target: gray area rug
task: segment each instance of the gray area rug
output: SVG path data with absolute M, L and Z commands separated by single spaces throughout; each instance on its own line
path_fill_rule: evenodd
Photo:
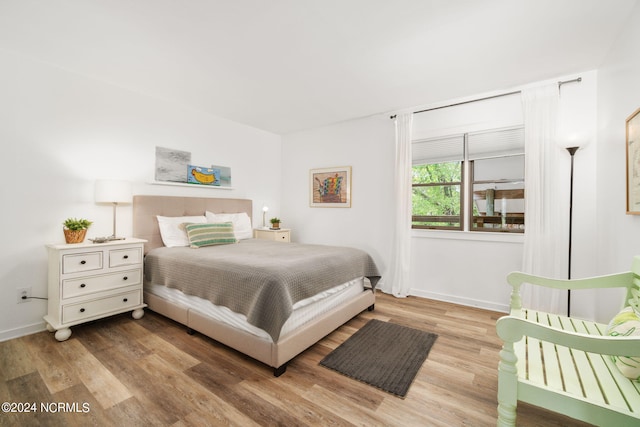
M 395 324 L 372 319 L 343 343 L 324 358 L 320 364 L 344 375 L 371 385 L 398 396 L 404 398 L 418 371 L 426 359 L 431 348 L 438 335 Z

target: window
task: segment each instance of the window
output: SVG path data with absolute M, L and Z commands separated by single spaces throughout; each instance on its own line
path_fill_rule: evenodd
M 462 224 L 461 219 L 462 206 L 461 201 L 462 162 L 445 162 L 447 163 L 427 164 L 413 166 L 413 228 L 431 228 L 435 227 L 444 228 L 460 229 Z
M 524 128 L 516 127 L 415 141 L 411 144 L 413 165 L 412 227 L 416 228 L 503 232 L 524 232 Z
M 412 228 L 423 228 L 462 229 L 463 198 L 462 198 L 464 146 L 464 135 L 456 135 L 443 138 L 430 139 L 412 142 L 412 172 L 413 182 L 412 207 Z

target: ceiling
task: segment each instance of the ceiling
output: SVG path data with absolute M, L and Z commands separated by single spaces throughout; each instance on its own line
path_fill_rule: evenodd
M 274 133 L 285 134 L 347 120 L 501 89 L 598 68 L 638 0 L 221 0 L 0 0 L 0 48 L 143 94 L 176 103 Z

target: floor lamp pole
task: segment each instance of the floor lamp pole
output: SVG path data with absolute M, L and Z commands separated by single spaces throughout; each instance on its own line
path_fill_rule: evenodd
M 572 215 L 573 205 L 573 187 L 574 165 L 574 154 L 580 148 L 576 146 L 577 147 L 568 147 L 566 148 L 569 153 L 571 158 L 570 177 L 570 188 L 569 211 L 569 230 L 568 253 L 568 279 L 571 279 L 572 251 Z M 571 298 L 571 291 L 569 288 L 568 292 L 567 307 L 567 316 L 570 316 Z

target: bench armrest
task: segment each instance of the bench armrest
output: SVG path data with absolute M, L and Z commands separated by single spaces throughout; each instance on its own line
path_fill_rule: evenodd
M 503 341 L 514 343 L 519 341 L 525 336 L 583 351 L 600 354 L 624 356 L 640 356 L 640 336 L 622 337 L 598 336 L 562 330 L 515 316 L 504 316 L 497 320 L 496 327 L 498 335 Z
M 616 273 L 607 275 L 578 279 L 556 279 L 519 272 L 511 272 L 507 277 L 508 283 L 513 287 L 511 295 L 511 302 L 510 304 L 512 313 L 517 313 L 522 307 L 520 292 L 520 288 L 523 283 L 527 283 L 550 288 L 567 290 L 571 289 L 575 290 L 601 288 L 616 288 L 620 287 L 627 288 L 627 295 L 630 297 L 631 288 L 634 287 L 634 274 L 630 272 Z

